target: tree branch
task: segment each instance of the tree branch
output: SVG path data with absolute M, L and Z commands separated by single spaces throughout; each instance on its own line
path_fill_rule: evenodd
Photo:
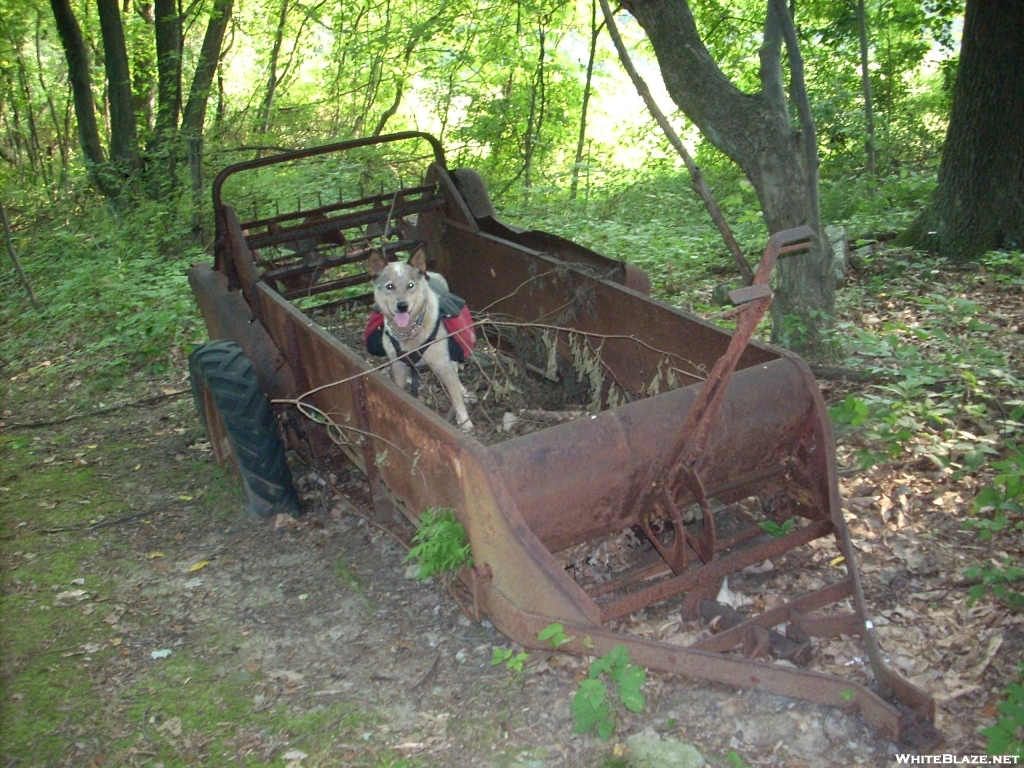
M 599 0 L 608 30 L 617 51 L 623 67 L 630 77 L 637 91 L 673 147 L 682 158 L 691 178 L 692 187 L 702 200 L 708 212 L 722 236 L 741 274 L 748 285 L 753 284 L 754 274 L 709 188 L 701 170 L 691 156 L 664 114 L 658 106 L 645 82 L 633 65 L 628 52 L 620 36 L 607 0 Z

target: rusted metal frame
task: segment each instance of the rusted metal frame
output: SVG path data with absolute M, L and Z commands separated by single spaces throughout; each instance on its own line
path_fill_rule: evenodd
M 223 220 L 223 233 L 218 239 L 217 251 L 229 280 L 229 289 L 237 289 L 241 291 L 252 311 L 255 319 L 262 321 L 261 309 L 255 288 L 260 278 L 251 251 L 246 243 L 234 209 L 226 205 L 220 216 Z
M 369 281 L 369 276 L 364 273 L 344 277 L 311 286 L 307 288 L 302 288 L 284 292 L 282 296 L 288 300 L 307 297 L 361 284 Z
M 485 593 L 488 613 L 498 630 L 529 648 L 551 649 L 536 636 L 554 621 L 558 620 L 571 640 L 558 650 L 588 657 L 606 654 L 619 645 L 625 645 L 634 663 L 651 669 L 817 703 L 837 708 L 850 714 L 859 714 L 885 737 L 898 741 L 904 728 L 904 716 L 898 709 L 864 686 L 826 674 L 682 647 L 588 626 L 577 622 L 533 614 L 516 607 L 490 584 L 482 583 Z
M 310 315 L 320 312 L 338 308 L 349 309 L 360 304 L 368 306 L 373 302 L 373 293 L 366 293 L 358 296 L 330 301 L 304 308 L 304 312 Z
M 296 239 L 338 230 L 343 230 L 378 222 L 389 213 L 387 209 L 376 208 L 369 211 L 360 211 L 345 215 L 329 221 L 296 228 L 274 234 L 267 233 L 251 236 L 248 240 L 248 247 L 255 249 L 260 249 L 295 241 Z M 445 202 L 441 197 L 411 202 L 400 212 L 404 214 L 421 213 L 442 208 Z
M 383 203 L 389 203 L 395 198 L 396 192 L 392 192 L 377 195 L 367 196 L 356 199 L 329 204 L 311 209 L 248 221 L 243 224 L 244 228 L 251 230 L 266 226 L 272 222 L 278 223 L 297 220 L 320 214 L 324 215 L 342 210 Z M 419 186 L 403 188 L 397 191 L 397 197 L 402 201 L 395 205 L 403 205 L 407 199 L 415 195 L 428 195 L 435 191 L 436 184 L 427 184 Z M 297 232 L 300 228 L 292 227 L 285 231 Z
M 603 606 L 601 610 L 601 624 L 660 601 L 720 578 L 740 569 L 780 555 L 788 551 L 832 532 L 834 526 L 830 520 L 819 520 L 811 523 L 782 537 L 718 558 L 707 564 L 692 567 L 686 572 Z
M 219 208 L 222 203 L 221 194 L 224 183 L 230 176 L 240 172 L 268 166 L 273 164 L 287 162 L 361 147 L 415 139 L 426 140 L 434 152 L 434 162 L 441 166 L 446 167 L 443 147 L 437 139 L 429 134 L 413 131 L 409 131 L 375 137 L 369 137 L 341 142 L 303 150 L 296 150 L 232 165 L 221 171 L 215 179 L 212 188 L 212 196 L 215 209 Z
M 364 261 L 368 258 L 371 249 L 361 249 L 363 250 L 349 252 L 342 256 L 324 259 L 314 264 L 306 264 L 302 263 L 268 271 L 263 274 L 263 279 L 268 282 L 280 279 L 287 279 L 320 270 L 324 270 Z M 418 241 L 412 240 L 403 240 L 396 243 L 388 243 L 385 250 L 404 250 L 415 246 Z M 315 251 L 316 249 L 308 251 L 299 251 L 286 258 L 293 259 Z
M 656 549 L 650 552 L 645 562 L 640 563 L 632 570 L 612 580 L 598 584 L 586 590 L 588 595 L 594 598 L 636 583 L 664 575 L 672 570 L 659 551 Z M 726 538 L 715 538 L 716 551 L 728 550 L 750 539 L 765 534 L 762 529 L 753 525 L 749 526 Z M 697 552 L 691 552 L 695 557 Z
M 777 233 L 770 238 L 755 277 L 754 285 L 733 293 L 747 297 L 742 291 L 749 293 L 749 303 L 745 304 L 728 347 L 716 363 L 705 381 L 697 400 L 685 418 L 678 437 L 661 468 L 654 470 L 650 492 L 640 498 L 640 507 L 645 513 L 640 519 L 666 513 L 674 518 L 678 516 L 676 498 L 680 487 L 690 492 L 700 507 L 705 524 L 699 538 L 691 542 L 705 564 L 713 559 L 715 550 L 714 518 L 698 470 L 698 461 L 705 449 L 713 421 L 720 409 L 739 359 L 772 301 L 772 294 L 767 283 L 782 248 L 791 242 L 814 236 L 809 226 Z M 676 536 L 670 558 L 665 558 L 678 574 L 680 564 L 685 568 L 686 554 L 682 536 Z
M 805 624 L 794 618 L 835 603 L 852 595 L 852 583 L 848 576 L 841 581 L 802 596 L 752 618 L 743 624 L 717 634 L 693 644 L 690 648 L 715 652 L 725 652 L 743 643 L 743 635 L 750 626 L 759 626 L 767 629 L 791 621 L 808 634 L 816 636 L 828 636 L 826 625 Z M 808 632 L 806 626 L 820 631 Z

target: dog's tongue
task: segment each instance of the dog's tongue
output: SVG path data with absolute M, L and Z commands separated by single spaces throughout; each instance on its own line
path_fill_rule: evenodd
M 407 312 L 404 312 L 395 314 L 395 322 L 400 328 L 404 328 L 408 326 L 410 322 L 410 314 Z

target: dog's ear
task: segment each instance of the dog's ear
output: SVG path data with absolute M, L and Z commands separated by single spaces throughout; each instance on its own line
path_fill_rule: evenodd
M 427 273 L 426 256 L 426 250 L 424 245 L 420 244 L 414 250 L 408 263 L 415 268 L 424 273 Z
M 387 266 L 387 261 L 381 252 L 376 249 L 372 249 L 366 261 L 366 269 L 371 278 L 376 278 Z

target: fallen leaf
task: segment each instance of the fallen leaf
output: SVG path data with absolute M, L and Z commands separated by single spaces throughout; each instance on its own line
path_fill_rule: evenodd
M 275 530 L 288 529 L 296 529 L 302 526 L 300 522 L 289 514 L 279 513 L 275 518 L 274 526 Z
M 161 650 L 152 651 L 150 655 L 152 659 L 161 659 L 166 658 L 170 656 L 172 652 L 170 649 L 163 649 Z
M 165 556 L 163 552 L 159 551 L 154 551 L 147 554 L 147 558 L 150 559 L 161 558 Z
M 54 597 L 54 606 L 62 606 L 89 599 L 88 593 L 85 590 L 79 589 L 60 592 Z
M 268 676 L 274 679 L 282 680 L 288 684 L 297 684 L 303 681 L 304 677 L 303 674 L 288 670 L 275 670 L 268 673 Z
M 174 717 L 169 719 L 159 726 L 158 726 L 157 730 L 171 736 L 180 736 L 182 732 L 182 723 L 180 717 Z
M 194 572 L 198 571 L 207 566 L 210 565 L 210 561 L 206 560 L 201 560 L 189 568 L 187 572 Z

